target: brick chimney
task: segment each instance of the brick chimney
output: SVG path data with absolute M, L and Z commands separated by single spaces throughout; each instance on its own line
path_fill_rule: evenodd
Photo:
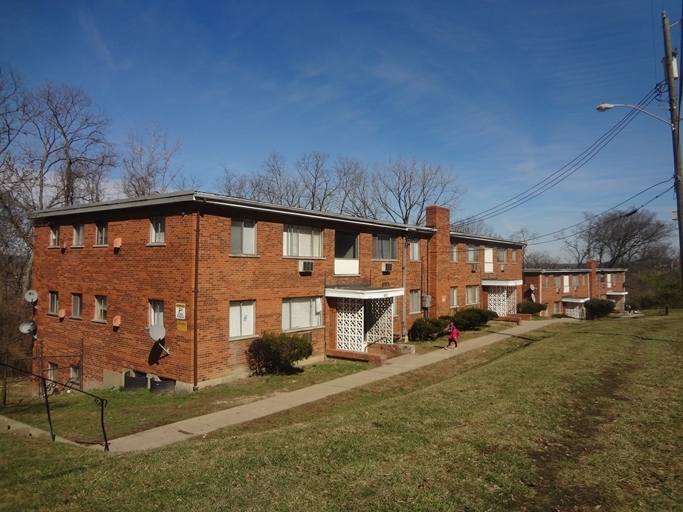
M 596 293 L 598 293 L 597 271 L 597 267 L 596 260 L 592 257 L 587 258 L 587 266 L 590 270 L 589 283 L 589 298 L 592 299 L 596 297 Z
M 432 296 L 432 305 L 428 311 L 428 316 L 435 317 L 450 314 L 450 304 L 449 300 L 450 288 L 448 273 L 450 262 L 450 210 L 436 205 L 426 207 L 426 226 L 436 228 L 436 232 L 429 242 L 427 294 Z

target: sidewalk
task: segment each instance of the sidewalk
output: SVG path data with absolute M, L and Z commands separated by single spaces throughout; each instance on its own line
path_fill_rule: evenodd
M 232 425 L 260 418 L 337 394 L 444 360 L 475 349 L 495 343 L 512 336 L 518 335 L 556 323 L 575 320 L 567 319 L 550 319 L 552 320 L 528 321 L 499 333 L 486 335 L 460 344 L 458 350 L 438 350 L 422 355 L 406 355 L 388 360 L 384 365 L 334 380 L 236 407 L 158 427 L 144 432 L 111 440 L 109 446 L 111 452 L 141 451 L 160 447 L 201 435 Z
M 490 334 L 460 343 L 458 350 L 437 350 L 421 355 L 406 355 L 390 359 L 381 366 L 326 382 L 213 413 L 173 423 L 109 441 L 109 451 L 114 452 L 142 451 L 161 447 L 202 435 L 229 426 L 260 418 L 334 395 L 425 366 L 430 365 L 472 350 L 496 343 L 509 337 L 519 335 L 560 322 L 576 321 L 574 319 L 564 319 L 527 321 L 498 333 Z M 14 421 L 13 430 L 26 428 L 32 431 L 30 435 L 36 435 L 42 432 Z M 100 450 L 104 449 L 100 444 L 89 448 Z M 13 421 L 0 416 L 0 420 Z M 57 441 L 66 441 L 58 437 Z

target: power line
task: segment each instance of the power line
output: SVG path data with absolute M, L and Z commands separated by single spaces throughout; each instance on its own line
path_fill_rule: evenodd
M 499 215 L 524 204 L 534 198 L 565 180 L 588 162 L 625 128 L 640 112 L 636 110 L 630 110 L 620 121 L 604 134 L 586 150 L 567 164 L 536 184 L 506 201 L 488 209 L 454 223 L 455 227 L 470 225 Z M 659 83 L 639 102 L 638 107 L 646 107 L 659 95 L 660 91 Z

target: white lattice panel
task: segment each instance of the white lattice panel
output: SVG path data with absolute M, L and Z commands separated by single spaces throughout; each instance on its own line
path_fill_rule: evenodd
M 393 299 L 389 298 L 383 298 L 381 299 L 374 299 L 369 301 L 370 304 L 367 312 L 368 318 L 368 329 L 366 338 L 367 344 L 378 343 L 393 343 L 393 330 L 392 303 Z
M 363 334 L 364 330 L 364 313 L 363 300 L 350 298 L 339 298 L 337 304 L 337 348 L 342 350 L 365 351 L 366 347 Z
M 571 304 L 565 306 L 565 314 L 569 317 L 579 319 L 585 319 L 585 308 L 580 304 Z
M 516 313 L 516 309 L 517 305 L 516 300 L 516 288 L 513 286 L 509 287 L 505 286 L 494 286 L 489 288 L 488 301 L 488 309 L 496 312 L 500 316 L 504 316 Z

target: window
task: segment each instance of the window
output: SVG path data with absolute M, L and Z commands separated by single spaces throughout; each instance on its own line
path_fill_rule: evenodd
M 419 261 L 420 259 L 420 249 L 419 240 L 411 240 L 410 243 L 410 260 L 413 261 Z
M 71 318 L 82 318 L 82 294 L 72 294 L 72 311 Z
M 396 237 L 391 237 L 387 235 L 373 235 L 372 242 L 372 255 L 373 259 L 397 259 L 397 241 Z
M 507 259 L 507 249 L 503 248 L 498 248 L 497 253 L 497 262 L 500 264 L 505 264 Z
M 561 314 L 562 312 L 562 303 L 560 302 L 554 302 L 553 305 L 553 313 L 556 314 Z
M 238 255 L 256 255 L 256 223 L 254 220 L 244 219 L 233 219 L 231 223 L 231 254 Z
M 412 313 L 421 312 L 420 295 L 420 290 L 410 290 L 410 312 Z
M 79 382 L 80 380 L 80 367 L 77 365 L 71 365 L 70 368 L 70 380 L 73 382 Z
M 253 335 L 255 332 L 255 301 L 235 301 L 230 303 L 229 324 L 229 338 L 235 338 Z
M 586 274 L 582 274 L 581 277 L 581 284 L 584 285 L 586 284 Z
M 48 313 L 51 314 L 57 315 L 59 311 L 59 307 L 58 292 L 50 291 L 49 294 L 49 309 Z
M 450 261 L 453 262 L 457 263 L 458 261 L 458 244 L 451 244 L 451 252 Z
M 50 229 L 50 239 L 49 243 L 50 247 L 59 247 L 59 233 L 60 229 L 59 226 L 52 226 Z
M 150 225 L 150 244 L 165 244 L 165 216 L 156 216 L 151 218 Z
M 96 295 L 95 298 L 95 313 L 94 320 L 99 321 L 106 321 L 107 315 L 107 301 L 106 296 L 102 296 Z
M 451 287 L 450 290 L 450 307 L 453 308 L 458 307 L 458 288 L 456 287 Z
M 479 286 L 466 286 L 466 300 L 467 304 L 479 304 Z
M 306 297 L 302 298 L 283 299 L 282 306 L 282 330 L 288 330 L 320 326 L 322 315 L 322 299 L 319 297 Z
M 554 284 L 555 288 L 559 288 L 562 287 L 562 276 L 558 275 L 554 276 Z
M 543 287 L 546 288 L 550 287 L 549 286 L 549 278 L 548 276 L 544 276 L 544 283 Z
M 512 249 L 511 254 L 511 260 L 513 264 L 516 264 L 517 262 L 517 251 L 516 249 Z
M 98 222 L 96 225 L 96 238 L 95 245 L 104 246 L 108 244 L 108 226 L 106 222 Z
M 79 223 L 73 225 L 73 238 L 72 245 L 75 246 L 82 247 L 84 244 L 84 224 Z
M 149 300 L 149 326 L 158 325 L 163 327 L 164 323 L 164 301 L 158 300 Z
M 290 225 L 285 225 L 283 233 L 283 255 L 297 257 L 322 257 L 322 230 L 318 228 L 313 228 L 304 226 Z
M 397 315 L 398 317 L 398 299 L 395 295 L 393 298 L 392 296 L 392 316 L 396 317 Z
M 358 259 L 358 234 L 354 233 L 339 231 L 335 231 L 335 258 L 340 259 Z
M 575 288 L 576 287 L 579 285 L 579 276 L 577 275 L 572 275 L 572 284 Z
M 467 262 L 470 263 L 475 263 L 479 262 L 479 249 L 477 245 L 476 245 L 471 244 L 467 245 Z
M 48 362 L 48 372 L 47 379 L 55 382 L 57 381 L 58 371 L 58 363 Z

